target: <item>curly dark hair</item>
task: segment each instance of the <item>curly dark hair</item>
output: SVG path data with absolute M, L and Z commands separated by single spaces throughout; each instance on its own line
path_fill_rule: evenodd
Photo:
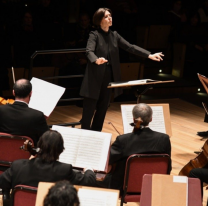
M 77 195 L 77 190 L 71 185 L 69 181 L 63 180 L 65 181 L 60 181 L 50 188 L 49 191 L 44 200 L 44 206 L 79 206 L 80 204 L 79 199 Z

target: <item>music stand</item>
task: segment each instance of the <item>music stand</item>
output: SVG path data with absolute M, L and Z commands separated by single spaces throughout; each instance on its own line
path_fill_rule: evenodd
M 124 82 L 121 83 L 117 82 L 112 82 L 108 84 L 110 85 L 106 88 L 110 88 L 125 87 L 135 87 L 135 95 L 137 98 L 137 104 L 139 103 L 141 96 L 142 95 L 148 91 L 149 89 L 153 89 L 153 85 L 164 83 L 171 83 L 175 81 L 173 80 L 162 81 L 156 80 L 147 79 L 145 80 L 138 80 L 138 82 L 134 81 Z M 147 87 L 142 91 L 141 92 L 138 90 L 139 86 L 141 86 L 142 85 Z M 136 83 L 131 83 L 134 82 Z M 142 82 L 139 82 L 140 81 Z
M 198 73 L 198 75 L 197 73 L 198 77 L 202 84 L 204 88 L 208 95 L 208 78 L 207 77 L 202 75 Z M 207 115 L 208 115 L 208 110 L 206 105 L 203 101 L 202 103 L 203 107 Z

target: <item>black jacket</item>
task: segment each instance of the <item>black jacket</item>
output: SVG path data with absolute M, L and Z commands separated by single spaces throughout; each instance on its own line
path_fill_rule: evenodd
M 17 160 L 13 162 L 11 168 L 7 169 L 5 172 L 0 175 L 0 188 L 5 189 L 10 189 L 14 187 L 19 184 L 27 185 L 37 187 L 39 182 L 54 182 L 62 180 L 69 180 L 72 184 L 90 186 L 95 186 L 96 182 L 94 171 L 88 170 L 83 174 L 80 172 L 76 172 L 72 169 L 72 165 L 59 162 L 55 161 L 51 163 L 47 163 L 43 162 L 41 158 L 35 158 L 30 160 L 23 159 L 21 160 Z
M 111 145 L 109 164 L 113 164 L 116 163 L 116 168 L 112 176 L 110 187 L 114 189 L 121 189 L 123 185 L 123 183 L 125 168 L 126 161 L 129 156 L 133 154 L 159 153 L 163 154 L 167 154 L 171 157 L 171 145 L 169 137 L 167 134 L 160 133 L 154 131 L 149 128 L 145 128 L 140 130 L 135 133 L 130 133 L 122 135 L 117 137 L 116 141 Z M 168 172 L 170 173 L 171 169 L 171 162 L 170 160 Z
M 33 139 L 35 146 L 39 138 L 43 133 L 49 129 L 47 125 L 45 117 L 43 113 L 41 112 L 28 107 L 26 103 L 15 101 L 14 104 L 11 104 L 0 106 L 0 132 L 7 133 L 15 135 L 18 135 L 27 136 Z
M 150 52 L 135 45 L 131 44 L 124 39 L 115 31 L 111 31 L 105 32 L 101 29 L 99 29 L 90 33 L 86 49 L 86 53 L 88 60 L 88 62 L 81 88 L 80 95 L 89 98 L 98 99 L 102 82 L 105 72 L 106 67 L 106 63 L 104 64 L 98 65 L 94 63 L 99 57 L 103 57 L 108 60 L 111 65 L 113 73 L 113 80 L 116 82 L 121 80 L 120 68 L 119 51 L 119 47 L 129 52 L 139 56 L 147 58 L 149 56 Z M 119 96 L 122 92 L 122 88 L 115 88 L 114 97 Z

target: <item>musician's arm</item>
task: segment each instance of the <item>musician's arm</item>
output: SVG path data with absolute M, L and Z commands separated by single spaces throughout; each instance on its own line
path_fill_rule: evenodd
M 3 172 L 0 176 L 0 188 L 5 189 L 11 189 L 12 187 L 12 168 L 7 169 L 4 173 Z
M 172 169 L 171 151 L 171 144 L 169 136 L 166 138 L 166 144 L 164 144 L 165 148 L 163 149 L 165 149 L 165 153 L 169 155 L 170 157 L 170 161 L 168 167 L 168 171 L 169 175 Z
M 122 144 L 119 139 L 119 136 L 118 136 L 115 141 L 111 146 L 110 154 L 109 163 L 111 165 L 115 163 L 121 159 L 122 159 L 123 155 L 123 148 Z

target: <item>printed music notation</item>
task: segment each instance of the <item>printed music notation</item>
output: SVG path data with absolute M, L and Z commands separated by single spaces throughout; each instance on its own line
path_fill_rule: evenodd
M 72 164 L 74 168 L 75 167 L 82 168 L 91 167 L 96 170 L 101 171 L 105 171 L 106 164 L 108 156 L 111 140 L 111 136 L 113 135 L 109 133 L 99 132 L 93 131 L 66 127 L 53 125 L 52 129 L 57 131 L 61 133 L 63 137 L 64 141 L 64 145 L 65 149 L 63 153 L 60 155 L 59 160 L 61 162 Z

